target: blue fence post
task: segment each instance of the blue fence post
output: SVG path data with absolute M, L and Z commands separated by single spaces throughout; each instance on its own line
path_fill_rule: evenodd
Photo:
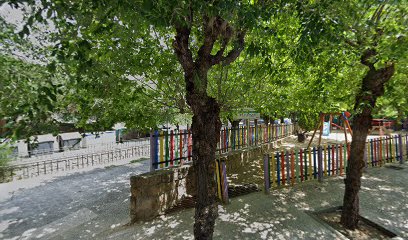
M 154 171 L 155 170 L 154 165 L 154 161 L 155 157 L 154 152 L 155 154 L 154 133 L 152 130 L 150 133 L 150 172 Z
M 154 141 L 153 139 L 154 143 L 154 169 L 158 169 L 159 155 L 158 151 L 159 143 L 159 132 L 157 129 L 154 133 Z
M 318 178 L 319 182 L 322 182 L 323 178 L 323 174 L 322 161 L 322 148 L 320 145 L 318 148 Z

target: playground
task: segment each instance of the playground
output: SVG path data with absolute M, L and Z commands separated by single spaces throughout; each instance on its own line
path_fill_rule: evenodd
M 283 194 L 281 200 L 289 203 L 283 193 L 292 188 L 297 189 L 309 186 L 313 189 L 320 189 L 324 186 L 331 190 L 332 184 L 336 182 L 338 199 L 336 205 L 331 204 L 332 200 L 321 203 L 320 208 L 312 207 L 313 211 L 341 205 L 342 201 L 342 191 L 343 187 L 341 179 L 345 177 L 348 158 L 350 153 L 350 143 L 346 143 L 346 139 L 351 139 L 351 133 L 340 132 L 331 130 L 328 134 L 323 134 L 318 130 L 313 133 L 320 136 L 314 139 L 309 138 L 310 142 L 296 143 L 296 137 L 292 135 L 295 127 L 281 126 L 273 126 L 255 127 L 254 131 L 247 129 L 226 129 L 224 136 L 230 136 L 220 141 L 220 146 L 226 146 L 230 143 L 243 143 L 235 145 L 240 151 L 230 149 L 225 153 L 221 152 L 218 156 L 216 167 L 216 174 L 219 200 L 227 209 L 229 205 L 234 206 L 234 201 L 243 201 L 245 195 L 255 195 L 275 193 Z M 375 172 L 380 179 L 384 169 L 404 170 L 404 162 L 408 155 L 408 135 L 404 132 L 395 132 L 387 136 L 371 135 L 367 138 L 364 160 L 365 164 L 365 172 Z M 180 197 L 179 192 L 188 192 L 181 189 L 184 177 L 180 177 L 180 173 L 176 173 L 171 179 L 177 179 L 173 184 L 179 188 L 176 192 L 162 192 L 156 195 L 161 199 L 166 199 L 170 196 L 180 199 L 180 203 L 174 202 L 178 210 L 194 206 L 192 199 Z M 154 139 L 151 141 L 157 150 L 151 152 L 151 165 L 155 171 L 154 176 L 161 174 L 159 169 L 153 166 L 172 167 L 171 164 L 166 164 L 166 148 L 160 145 L 166 146 L 164 137 L 163 143 Z M 279 131 L 286 130 L 270 131 L 268 129 L 287 129 L 291 129 L 283 134 Z M 137 195 L 133 195 L 135 203 L 143 204 Z M 249 233 L 257 233 L 252 226 L 246 228 Z M 170 206 L 165 212 L 171 212 L 171 202 L 166 201 L 165 205 Z M 313 204 L 306 201 L 301 205 L 313 206 Z M 158 219 L 168 219 L 166 214 Z M 157 159 L 163 159 L 163 162 L 156 162 Z M 252 140 L 245 143 L 247 137 Z M 160 189 L 169 189 L 163 185 Z M 391 232 L 387 228 L 384 232 Z M 309 214 L 314 219 L 314 214 Z M 185 162 L 188 163 L 188 155 Z M 183 199 L 189 200 L 183 203 Z M 267 229 L 266 225 L 261 229 Z M 321 236 L 327 236 L 326 232 Z M 181 161 L 180 165 L 186 164 Z M 402 234 L 406 234 L 405 229 Z
M 376 226 L 371 229 L 354 232 L 349 232 L 338 229 L 316 216 L 321 212 L 341 206 L 344 192 L 344 180 L 350 148 L 351 132 L 344 129 L 317 130 L 313 133 L 320 137 L 310 137 L 303 143 L 299 143 L 296 136 L 289 134 L 274 138 L 264 138 L 257 147 L 270 143 L 266 139 L 272 139 L 273 149 L 266 151 L 262 150 L 263 158 L 256 154 L 246 154 L 254 157 L 246 159 L 240 152 L 236 159 L 233 151 L 228 153 L 225 159 L 221 158 L 217 162 L 218 195 L 222 204 L 219 208 L 220 214 L 213 236 L 218 239 L 301 239 L 348 239 L 344 234 L 350 237 L 360 239 L 385 239 L 391 236 L 407 237 L 407 224 L 399 224 L 405 221 L 404 212 L 389 208 L 387 203 L 396 201 L 406 192 L 401 188 L 406 188 L 399 175 L 407 171 L 404 163 L 408 155 L 408 135 L 404 132 L 394 132 L 388 135 L 370 135 L 367 139 L 365 154 L 365 173 L 363 180 L 361 214 L 368 221 L 367 226 Z M 193 215 L 192 210 L 182 210 L 181 212 L 163 216 L 142 225 L 137 224 L 132 228 L 113 234 L 111 239 L 119 239 L 124 236 L 136 239 L 165 237 L 155 233 L 163 231 L 166 238 L 192 238 L 191 225 L 184 224 L 191 221 Z M 229 142 L 245 141 L 246 131 L 241 129 L 241 141 L 237 134 L 230 134 L 231 137 L 224 140 L 224 146 Z M 243 152 L 254 151 L 255 146 L 244 146 L 239 149 Z M 392 191 L 385 198 L 386 191 Z M 268 131 L 260 131 L 265 133 L 268 137 Z M 370 198 L 377 198 L 371 202 Z
M 329 113 L 321 114 L 316 128 L 304 142 L 298 142 L 294 134 L 298 127 L 294 124 L 266 124 L 233 128 L 229 127 L 221 129 L 217 155 L 216 174 L 218 185 L 218 192 L 220 200 L 224 202 L 229 198 L 225 194 L 232 191 L 228 187 L 235 189 L 248 185 L 254 192 L 274 187 L 297 184 L 312 179 L 321 181 L 325 178 L 335 176 L 344 176 L 346 172 L 347 161 L 350 153 L 350 144 L 352 136 L 352 130 L 348 120 L 350 113 L 344 112 L 342 113 Z M 150 150 L 151 172 L 172 167 L 180 166 L 191 161 L 191 135 L 187 129 L 180 132 L 155 132 L 150 139 Z M 408 154 L 407 144 L 408 136 L 405 132 L 395 132 L 387 135 L 370 135 L 367 139 L 364 161 L 366 167 L 379 167 L 389 163 L 397 162 L 402 163 Z
M 194 208 L 185 208 L 158 217 L 152 220 L 129 225 L 128 199 L 129 191 L 129 175 L 133 172 L 144 172 L 149 171 L 150 160 L 144 160 L 136 165 L 131 164 L 83 173 L 73 174 L 69 176 L 56 178 L 32 187 L 21 186 L 13 189 L 12 198 L 2 199 L 2 232 L 6 238 L 21 237 L 21 239 L 33 239 L 40 237 L 47 239 L 57 238 L 66 239 L 90 238 L 99 239 L 193 239 L 192 227 L 194 215 Z M 291 168 L 288 176 L 284 167 L 285 183 L 272 181 L 269 193 L 265 194 L 264 186 L 261 181 L 260 191 L 229 198 L 228 203 L 220 204 L 214 235 L 214 239 L 346 239 L 340 232 L 316 218 L 313 213 L 334 206 L 341 206 L 344 190 L 343 176 L 338 174 L 323 176 L 322 182 L 317 181 L 312 174 L 303 174 L 304 180 L 296 178 L 292 185 Z M 379 224 L 403 239 L 408 237 L 408 224 L 406 218 L 407 190 L 407 168 L 395 160 L 375 166 L 374 156 L 370 154 L 363 179 L 361 199 L 361 215 Z M 64 200 L 64 196 L 72 196 L 73 201 L 64 212 L 56 211 L 59 206 L 57 199 L 51 206 L 49 196 L 54 196 Z M 296 141 L 295 135 L 282 138 L 280 148 L 286 148 Z M 336 141 L 334 133 L 322 139 L 323 145 Z M 36 222 L 29 219 L 44 213 L 49 217 Z M 42 207 L 29 210 L 27 201 L 33 202 Z M 107 204 L 100 205 L 98 199 L 104 199 Z M 262 158 L 259 158 L 260 169 L 263 170 Z M 24 181 L 14 181 L 4 185 L 16 184 Z M 370 136 L 373 140 L 379 136 Z M 17 223 L 15 219 L 23 219 Z M 47 223 L 45 219 L 52 219 Z M 393 155 L 398 152 L 393 150 Z M 111 176 L 116 176 L 114 181 Z M 305 145 L 299 145 L 299 149 Z
M 312 213 L 333 206 L 341 206 L 344 192 L 343 177 L 337 177 L 329 178 L 322 182 L 308 181 L 298 186 L 274 189 L 268 194 L 260 192 L 233 198 L 228 205 L 219 205 L 219 217 L 216 223 L 214 234 L 214 239 L 348 239 L 338 231 L 314 217 Z M 390 168 L 370 168 L 365 172 L 361 194 L 361 215 L 384 227 L 399 236 L 392 239 L 406 239 L 408 235 L 407 208 L 406 209 L 408 188 L 405 183 L 408 179 L 408 170 L 405 166 L 401 171 Z M 107 232 L 108 239 L 193 239 L 192 227 L 194 216 L 194 209 L 187 209 L 159 217 L 152 221 L 114 229 Z

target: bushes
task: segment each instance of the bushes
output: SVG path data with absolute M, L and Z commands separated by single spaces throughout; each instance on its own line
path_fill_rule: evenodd
M 12 152 L 12 150 L 8 144 L 1 144 L 0 147 L 0 181 L 5 177 L 6 171 L 6 167 L 11 159 L 10 156 Z

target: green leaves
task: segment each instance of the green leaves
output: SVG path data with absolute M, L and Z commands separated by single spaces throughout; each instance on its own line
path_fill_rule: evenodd
M 53 20 L 58 31 L 55 37 L 54 59 L 50 59 L 47 70 L 56 73 L 61 64 L 71 81 L 64 86 L 69 96 L 65 98 L 64 106 L 73 108 L 65 114 L 74 116 L 71 121 L 78 121 L 82 127 L 98 121 L 106 128 L 115 121 L 126 120 L 128 124 L 143 125 L 143 121 L 151 123 L 163 121 L 163 117 L 155 117 L 149 112 L 170 114 L 169 119 L 175 119 L 178 112 L 188 112 L 184 97 L 185 91 L 182 70 L 173 52 L 174 25 L 193 25 L 190 41 L 191 52 L 197 52 L 203 40 L 202 25 L 202 13 L 211 16 L 218 15 L 232 23 L 235 28 L 246 29 L 245 49 L 235 63 L 227 67 L 216 66 L 210 72 L 207 93 L 217 98 L 226 114 L 233 109 L 241 107 L 251 107 L 267 116 L 279 117 L 297 114 L 305 119 L 314 117 L 318 112 L 341 111 L 351 108 L 362 77 L 366 70 L 360 63 L 361 52 L 376 43 L 375 48 L 379 54 L 373 61 L 378 68 L 391 61 L 406 65 L 407 52 L 407 4 L 398 1 L 380 2 L 372 0 L 323 1 L 246 1 L 240 2 L 231 0 L 211 2 L 205 1 L 119 1 L 115 0 L 99 1 L 44 1 L 43 6 L 34 12 L 34 18 L 28 17 L 27 26 L 31 26 L 39 13 L 45 18 Z M 42 102 L 50 109 L 49 102 L 58 101 L 58 94 L 53 94 L 52 88 L 41 89 Z M 380 4 L 386 4 L 380 22 L 372 17 Z M 126 117 L 121 111 L 128 111 L 139 117 Z M 221 47 L 220 42 L 216 42 L 212 55 Z M 378 37 L 373 37 L 379 28 L 383 31 Z M 27 34 L 31 28 L 23 29 L 23 34 Z M 389 100 L 383 104 L 391 104 Z
M 0 55 L 0 71 L 4 73 L 0 78 L 0 103 L 2 107 L 0 109 L 0 119 L 5 119 L 8 123 L 8 127 L 14 131 L 9 134 L 14 134 L 20 137 L 30 136 L 34 134 L 47 133 L 53 129 L 54 121 L 52 117 L 60 94 L 59 86 L 56 79 L 50 74 L 46 70 L 44 66 L 28 63 L 24 61 L 7 56 Z

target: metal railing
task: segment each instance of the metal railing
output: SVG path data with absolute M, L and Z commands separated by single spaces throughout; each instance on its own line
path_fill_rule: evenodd
M 134 158 L 148 157 L 150 154 L 150 145 L 142 145 L 140 146 L 134 146 L 129 148 L 117 149 L 113 149 L 109 151 L 97 152 L 61 158 L 57 158 L 40 161 L 21 164 L 16 164 L 8 166 L 0 166 L 0 181 L 5 182 L 22 179 L 40 176 L 61 171 L 66 171 L 76 169 L 81 169 L 90 166 L 98 165 L 128 159 Z
M 97 144 L 87 144 L 87 146 L 83 148 L 72 148 L 64 149 L 64 151 L 54 150 L 35 150 L 31 152 L 31 158 L 26 155 L 21 155 L 12 157 L 13 161 L 19 161 L 20 163 L 24 163 L 42 161 L 58 158 L 75 156 L 81 154 L 87 154 L 104 151 L 109 151 L 115 149 L 120 149 L 149 144 L 148 138 L 144 138 L 142 139 L 136 139 L 125 141 L 121 143 L 117 143 L 113 142 L 111 143 Z

